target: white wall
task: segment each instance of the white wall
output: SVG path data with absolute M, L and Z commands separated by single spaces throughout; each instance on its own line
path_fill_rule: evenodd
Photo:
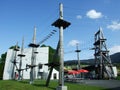
M 3 80 L 11 79 L 12 77 L 11 78 L 12 73 L 13 65 L 12 61 L 14 60 L 15 51 L 14 51 L 11 49 L 9 49 L 7 53 L 7 55 L 5 65 L 3 76 Z M 48 54 L 49 50 L 48 47 L 41 47 L 43 48 L 39 48 L 37 49 L 38 53 L 36 56 L 36 64 L 37 66 L 40 62 L 42 64 L 48 63 L 48 57 L 49 59 Z M 32 49 L 30 48 L 25 48 L 24 51 L 24 53 L 26 56 L 22 58 L 22 69 L 26 68 L 26 64 L 30 64 L 29 65 L 31 64 L 31 59 Z M 30 73 L 30 69 L 26 70 L 28 71 L 24 70 L 23 73 L 23 78 L 25 79 L 29 79 L 30 78 L 29 73 Z M 48 73 L 48 66 L 44 66 L 44 64 L 42 69 L 40 69 L 41 72 L 45 71 L 43 72 Z M 20 56 L 19 58 L 17 55 L 16 61 L 18 62 L 17 65 L 19 67 Z M 38 69 L 39 68 L 35 67 L 36 75 L 36 79 L 37 77 Z M 20 51 L 18 51 L 17 54 L 20 54 Z M 16 68 L 15 69 L 16 71 Z
M 7 54 L 6 59 L 4 70 L 3 76 L 3 80 L 10 79 L 11 79 L 12 71 L 13 66 L 12 61 L 14 59 L 11 59 L 15 57 L 14 56 L 13 50 L 8 50 Z M 12 53 L 12 54 L 11 55 L 11 53 Z
M 55 79 L 54 76 L 55 73 L 56 75 L 56 79 L 59 79 L 59 72 L 55 69 L 54 68 L 51 76 L 51 79 Z
M 42 70 L 41 68 L 39 71 L 38 67 L 35 67 L 36 74 L 35 77 L 36 79 L 41 78 L 43 77 L 38 76 L 38 71 L 41 72 L 43 72 L 44 79 L 47 79 L 48 73 L 49 75 L 48 66 L 43 65 L 47 63 L 48 63 L 49 55 L 48 57 L 49 49 L 48 47 L 39 47 L 41 48 L 37 48 L 38 55 L 37 53 L 36 58 L 36 65 L 40 64 L 39 63 L 43 64 Z M 15 53 L 16 52 L 11 49 L 10 48 L 7 52 L 6 60 L 5 65 L 3 76 L 3 80 L 4 80 L 12 79 L 11 75 L 12 76 L 13 65 L 12 61 L 14 60 Z M 24 51 L 24 53 L 26 56 L 22 58 L 22 69 L 25 69 L 26 68 L 26 64 L 30 65 L 31 63 L 31 59 L 32 49 L 30 48 L 25 48 Z M 30 69 L 26 70 L 28 71 L 24 70 L 23 73 L 23 79 L 30 79 Z M 57 75 L 56 79 L 60 78 L 59 77 L 58 74 L 59 76 L 58 70 L 57 72 L 54 68 L 52 74 L 51 79 L 54 79 L 54 75 L 55 73 L 57 74 L 56 77 Z M 17 67 L 19 67 L 19 65 L 20 57 L 17 56 L 16 60 L 18 63 L 17 62 Z M 20 51 L 18 51 L 17 54 L 20 54 Z M 18 72 L 18 70 L 17 72 L 15 67 L 15 72 L 19 73 Z

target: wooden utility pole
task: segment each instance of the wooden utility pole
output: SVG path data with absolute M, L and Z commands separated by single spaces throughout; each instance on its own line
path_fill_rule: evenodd
M 70 25 L 70 23 L 64 20 L 63 19 L 63 5 L 64 4 L 60 3 L 59 14 L 59 19 L 55 21 L 52 25 L 59 28 L 59 37 L 60 45 L 59 49 L 60 47 L 59 52 L 60 56 L 59 54 L 60 58 L 60 62 L 58 63 L 60 63 L 59 72 L 59 87 L 58 85 L 57 90 L 67 90 L 67 88 L 68 87 L 64 86 L 64 54 L 63 41 L 63 29 L 64 29 Z
M 14 49 L 15 56 L 14 54 L 14 60 L 12 61 L 13 65 L 12 74 L 11 76 L 14 81 L 16 78 L 16 74 L 15 69 L 18 69 L 17 64 L 16 66 L 17 60 L 16 62 L 17 54 L 18 50 L 19 52 L 18 43 L 17 41 L 15 48 Z
M 22 40 L 21 53 L 17 55 L 20 57 L 19 67 L 18 72 L 18 81 L 19 81 L 23 78 L 23 74 L 22 76 L 21 71 L 24 70 L 20 67 L 22 67 L 22 58 L 26 56 L 23 54 L 24 48 L 24 36 Z
M 79 53 L 82 51 L 78 49 L 78 42 L 76 45 L 76 50 L 75 51 L 77 54 L 78 66 L 78 70 L 82 69 L 81 68 L 80 65 Z
M 31 63 L 31 65 L 27 65 L 31 68 L 30 73 L 30 84 L 33 84 L 35 73 L 35 69 L 34 68 L 36 67 L 35 63 L 36 55 L 36 51 L 39 46 L 40 45 L 36 44 L 36 27 L 34 27 L 34 31 L 32 44 L 31 42 L 29 45 L 30 48 L 31 46 L 32 50 Z

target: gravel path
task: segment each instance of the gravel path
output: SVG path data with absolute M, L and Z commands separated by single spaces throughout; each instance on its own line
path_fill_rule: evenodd
M 94 86 L 98 86 L 106 88 L 106 90 L 120 90 L 120 80 L 84 80 L 85 84 Z

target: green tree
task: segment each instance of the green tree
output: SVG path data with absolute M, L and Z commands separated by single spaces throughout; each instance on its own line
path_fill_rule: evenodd
M 3 75 L 3 73 L 5 62 L 6 57 L 7 53 L 6 51 L 5 53 L 1 55 L 0 62 L 0 79 L 2 79 Z
M 12 46 L 8 49 L 15 49 L 16 47 L 19 48 L 21 47 L 14 45 L 16 46 Z
M 55 49 L 53 49 L 50 45 L 49 48 L 49 63 L 52 62 L 53 62 L 53 58 L 55 53 Z
M 44 44 L 42 45 L 40 46 L 42 47 L 48 47 Z
M 59 60 L 59 56 L 56 55 L 55 57 L 54 55 L 56 51 L 57 50 L 51 47 L 52 46 L 47 46 L 43 44 L 43 45 L 40 46 L 43 47 L 49 47 L 49 63 L 53 62 L 57 62 L 58 64 Z

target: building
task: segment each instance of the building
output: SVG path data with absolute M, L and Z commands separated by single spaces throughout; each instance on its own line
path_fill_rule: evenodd
M 49 73 L 48 66 L 44 65 L 44 64 L 48 63 L 49 57 L 49 48 L 47 47 L 40 47 L 38 48 L 37 49 L 38 54 L 37 52 L 36 56 L 36 61 L 35 59 L 36 67 L 34 69 L 34 79 L 47 79 L 47 77 Z M 5 65 L 3 76 L 3 80 L 6 80 L 13 79 L 13 73 L 16 80 L 18 77 L 18 70 L 17 70 L 19 67 L 20 57 L 17 55 L 20 54 L 21 51 L 17 51 L 17 53 L 15 53 L 15 52 L 13 49 L 9 49 L 7 52 L 6 60 Z M 22 57 L 21 73 L 22 79 L 30 79 L 30 68 L 25 66 L 30 65 L 31 65 L 31 64 L 32 48 L 25 48 L 23 54 L 24 52 L 25 57 Z M 52 73 L 52 75 L 51 79 L 58 79 L 59 72 L 54 69 Z M 15 59 L 16 59 L 16 63 L 17 62 L 16 64 L 13 63 Z M 15 57 L 15 54 L 16 54 L 16 58 Z

